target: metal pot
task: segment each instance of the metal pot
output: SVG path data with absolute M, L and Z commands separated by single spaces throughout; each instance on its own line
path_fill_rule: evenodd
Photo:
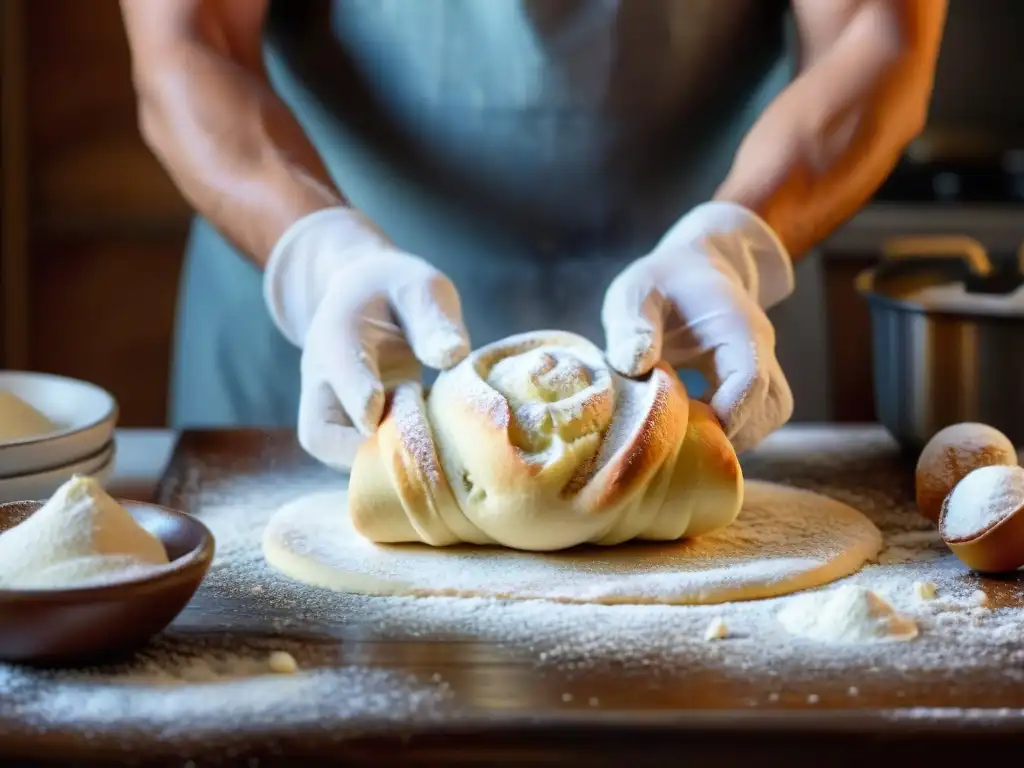
M 869 304 L 873 336 L 874 394 L 878 419 L 904 448 L 918 452 L 943 426 L 966 421 L 984 422 L 1002 431 L 1017 445 L 1024 444 L 1024 294 L 1016 290 L 1024 281 L 1024 246 L 1016 263 L 994 265 L 979 242 L 965 237 L 898 238 L 885 244 L 883 263 L 858 275 L 855 286 Z M 920 301 L 929 293 L 957 297 L 938 301 Z

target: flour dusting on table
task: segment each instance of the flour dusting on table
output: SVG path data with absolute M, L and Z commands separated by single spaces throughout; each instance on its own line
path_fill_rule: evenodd
M 230 633 L 211 625 L 197 629 L 188 610 L 171 630 L 127 666 L 72 672 L 45 672 L 0 665 L 0 739 L 5 722 L 27 723 L 40 730 L 108 731 L 115 727 L 145 729 L 172 739 L 195 740 L 281 724 L 334 729 L 370 722 L 405 722 L 457 711 L 465 703 L 501 709 L 515 701 L 514 679 L 487 682 L 483 690 L 472 680 L 451 680 L 453 671 L 422 660 L 408 676 L 381 669 L 366 642 L 417 639 L 496 644 L 502 660 L 529 666 L 532 676 L 577 686 L 575 694 L 553 687 L 553 700 L 566 709 L 603 709 L 604 703 L 585 690 L 589 678 L 607 669 L 642 686 L 675 686 L 694 674 L 763 681 L 761 696 L 747 702 L 752 707 L 771 707 L 787 701 L 818 708 L 871 701 L 872 692 L 904 684 L 920 692 L 900 716 L 930 717 L 931 707 L 960 678 L 997 669 L 1008 682 L 1024 682 L 1024 609 L 1018 608 L 1021 587 L 1012 581 L 984 584 L 945 549 L 934 526 L 913 509 L 913 467 L 897 464 L 894 446 L 877 430 L 836 432 L 797 428 L 771 438 L 769 448 L 744 461 L 747 476 L 807 488 L 838 499 L 866 513 L 883 531 L 885 546 L 876 563 L 840 583 L 868 588 L 916 624 L 920 635 L 910 642 L 832 644 L 792 636 L 779 623 L 778 612 L 800 596 L 709 606 L 563 605 L 540 601 L 505 602 L 494 599 L 363 597 L 308 588 L 274 574 L 263 562 L 259 541 L 268 518 L 286 501 L 333 486 L 331 475 L 321 470 L 283 472 L 272 466 L 256 474 L 239 474 L 230 467 L 199 485 L 199 468 L 186 472 L 183 481 L 199 500 L 194 510 L 217 537 L 217 555 L 203 592 L 219 602 Z M 256 636 L 257 621 L 246 619 L 256 613 L 293 637 L 311 637 L 308 642 Z M 292 675 L 273 674 L 268 659 L 276 650 L 292 654 L 299 669 Z M 824 672 L 843 685 L 828 691 L 811 688 Z M 706 638 L 709 626 L 719 621 L 729 631 L 711 643 Z M 990 599 L 979 605 L 971 595 L 983 586 Z M 935 585 L 930 599 L 922 599 L 920 584 Z M 925 674 L 937 693 L 920 693 Z M 977 702 L 998 712 L 1000 702 Z

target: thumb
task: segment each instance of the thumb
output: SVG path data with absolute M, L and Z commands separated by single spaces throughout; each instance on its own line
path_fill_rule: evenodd
M 391 290 L 390 300 L 392 308 L 417 359 L 425 365 L 434 369 L 443 370 L 454 366 L 468 355 L 471 347 L 461 312 L 461 303 L 455 286 L 446 276 L 431 267 L 427 267 L 426 273 L 421 277 L 403 282 Z
M 344 411 L 330 385 L 326 382 L 315 380 L 303 383 L 300 399 L 298 419 L 298 440 L 302 448 L 317 460 L 337 471 L 345 472 L 350 470 L 357 450 L 365 438 L 354 426 Z
M 663 297 L 648 281 L 638 281 L 627 271 L 614 280 L 606 294 L 602 309 L 602 319 L 606 340 L 606 357 L 609 365 L 621 374 L 630 377 L 644 375 L 651 370 L 661 357 L 663 342 Z

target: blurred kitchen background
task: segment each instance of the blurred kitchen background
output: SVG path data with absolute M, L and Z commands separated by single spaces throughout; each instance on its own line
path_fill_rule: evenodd
M 156 426 L 165 424 L 170 347 L 179 268 L 190 212 L 137 134 L 128 55 L 116 0 L 1 0 L 2 147 L 0 200 L 3 224 L 0 281 L 0 367 L 54 372 L 94 382 L 110 390 L 120 401 L 122 426 Z M 877 262 L 880 245 L 888 237 L 911 234 L 967 234 L 980 240 L 995 258 L 1012 256 L 1024 238 L 1024 58 L 1018 55 L 1017 38 L 1024 30 L 1023 0 L 952 0 L 929 126 L 874 201 L 798 268 L 798 294 L 775 313 L 781 359 L 797 397 L 796 421 L 873 421 L 871 337 L 867 307 L 853 289 L 854 275 Z

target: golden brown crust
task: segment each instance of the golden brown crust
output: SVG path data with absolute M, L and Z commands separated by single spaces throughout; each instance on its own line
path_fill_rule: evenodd
M 678 437 L 678 426 L 687 424 L 689 403 L 684 386 L 675 373 L 665 363 L 660 363 L 651 371 L 649 383 L 654 392 L 650 410 L 616 461 L 608 465 L 601 482 L 593 486 L 598 495 L 591 502 L 596 509 L 602 509 L 622 503 L 637 488 L 647 484 L 674 450 Z
M 692 508 L 687 530 L 688 537 L 701 536 L 728 525 L 734 521 L 742 506 L 744 491 L 742 469 L 735 451 L 710 407 L 700 401 L 691 401 L 685 439 L 678 460 L 681 467 L 688 469 L 692 480 L 688 485 L 686 494 Z
M 430 426 L 422 407 L 422 396 L 417 384 L 400 384 L 389 397 L 384 419 L 377 431 L 362 444 L 353 464 L 349 486 L 349 510 L 355 529 L 367 538 L 380 543 L 423 541 L 434 546 L 447 546 L 460 540 L 446 526 L 436 524 L 441 515 L 436 505 L 452 506 L 451 492 L 437 456 Z M 395 514 L 400 508 L 404 514 Z
M 915 471 L 915 495 L 919 512 L 934 523 L 939 521 L 943 502 L 959 481 L 973 470 L 984 466 L 1008 464 L 1013 466 L 1018 461 L 1016 451 L 1012 443 L 1005 435 L 986 425 L 973 423 L 961 423 L 944 428 L 934 435 L 920 454 Z
M 356 529 L 375 542 L 420 541 L 437 546 L 460 542 L 500 545 L 535 551 L 559 550 L 584 543 L 613 544 L 632 539 L 672 540 L 713 531 L 733 522 L 742 501 L 742 475 L 735 453 L 709 407 L 688 398 L 684 386 L 670 367 L 660 363 L 644 381 L 623 379 L 608 368 L 600 351 L 583 339 L 566 333 L 511 338 L 485 348 L 438 378 L 425 405 L 417 385 L 400 385 L 378 433 L 362 445 L 352 471 L 350 505 Z
M 965 458 L 962 452 L 951 446 L 944 446 L 941 450 L 941 455 L 936 458 L 936 466 L 917 470 L 916 476 L 916 501 L 921 514 L 934 522 L 938 522 L 943 502 L 958 482 L 972 470 L 983 466 L 1012 463 L 1016 461 L 1015 457 L 1010 457 L 1004 448 L 996 446 L 987 446 Z

